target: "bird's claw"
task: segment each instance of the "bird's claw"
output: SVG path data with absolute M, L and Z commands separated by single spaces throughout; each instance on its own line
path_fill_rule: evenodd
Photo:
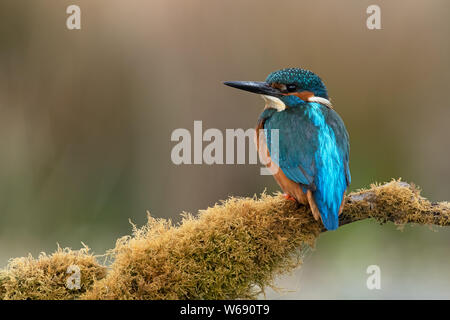
M 285 193 L 284 192 L 283 197 L 287 200 L 293 201 L 296 202 L 298 201 L 290 195 Z

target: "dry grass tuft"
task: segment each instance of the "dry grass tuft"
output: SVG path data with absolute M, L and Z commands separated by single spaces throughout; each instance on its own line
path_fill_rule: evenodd
M 134 227 L 132 235 L 119 239 L 110 253 L 114 259 L 105 277 L 105 270 L 86 249 L 74 252 L 67 249 L 60 249 L 51 256 L 41 255 L 36 261 L 30 257 L 11 260 L 7 269 L 0 273 L 0 297 L 7 299 L 221 299 L 255 298 L 265 287 L 270 286 L 277 275 L 288 272 L 300 264 L 302 249 L 313 246 L 320 233 L 324 231 L 321 223 L 314 221 L 309 209 L 286 200 L 279 194 L 272 196 L 262 194 L 260 198 L 233 198 L 200 212 L 197 218 L 185 213 L 181 224 L 174 226 L 170 221 L 148 217 L 148 223 L 140 229 Z M 394 180 L 384 185 L 373 185 L 369 188 L 347 195 L 344 211 L 340 218 L 341 225 L 372 217 L 381 223 L 391 221 L 400 225 L 407 223 L 432 224 L 450 226 L 450 206 L 449 202 L 431 203 L 420 195 L 419 190 L 413 185 Z M 65 286 L 67 267 L 71 264 L 79 265 L 82 273 L 82 288 L 77 292 L 68 291 Z

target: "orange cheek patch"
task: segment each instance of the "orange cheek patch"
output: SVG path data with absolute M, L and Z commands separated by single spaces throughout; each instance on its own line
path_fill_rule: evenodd
M 308 101 L 308 99 L 315 96 L 313 92 L 307 91 L 304 91 L 300 92 L 296 92 L 284 94 L 285 95 L 293 95 L 298 97 L 304 101 Z

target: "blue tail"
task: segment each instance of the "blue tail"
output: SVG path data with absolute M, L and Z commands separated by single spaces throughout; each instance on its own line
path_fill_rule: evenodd
M 337 188 L 330 188 L 324 193 L 319 187 L 313 194 L 316 204 L 321 214 L 321 217 L 324 225 L 327 230 L 336 230 L 339 226 L 339 211 L 345 190 L 345 187 Z
M 313 193 L 314 199 L 320 212 L 323 223 L 327 230 L 334 230 L 338 228 L 339 224 L 339 211 L 345 191 L 348 185 L 344 166 L 337 161 L 331 161 L 332 165 L 324 166 L 320 167 L 315 181 L 316 185 L 316 189 Z

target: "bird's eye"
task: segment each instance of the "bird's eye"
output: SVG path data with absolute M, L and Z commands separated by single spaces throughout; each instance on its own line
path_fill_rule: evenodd
M 297 88 L 295 84 L 290 84 L 286 85 L 286 87 L 288 92 L 293 92 L 297 90 Z

